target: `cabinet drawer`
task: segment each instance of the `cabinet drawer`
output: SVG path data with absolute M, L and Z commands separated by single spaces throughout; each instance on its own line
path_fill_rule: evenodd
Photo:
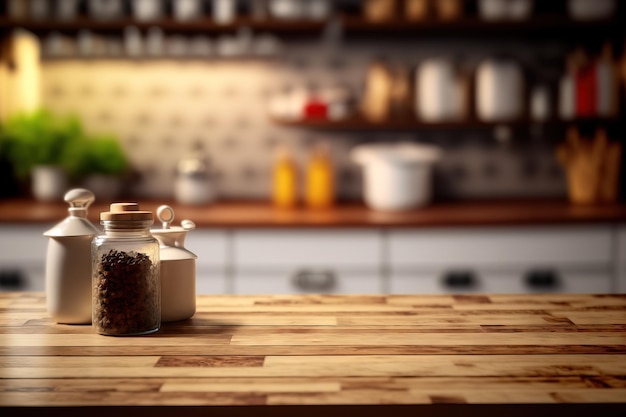
M 235 262 L 239 268 L 253 267 L 270 268 L 334 268 L 365 269 L 378 268 L 381 263 L 381 239 L 376 231 L 355 230 L 329 231 L 295 230 L 264 231 L 249 230 L 235 232 L 233 241 Z
M 473 292 L 484 293 L 520 293 L 543 292 L 578 293 L 608 293 L 612 292 L 611 277 L 609 271 L 602 271 L 552 270 L 550 274 L 538 271 L 534 274 L 523 270 L 484 271 L 478 270 L 455 273 L 443 270 L 436 272 L 412 272 L 393 273 L 390 282 L 390 293 L 469 293 Z
M 16 226 L 4 225 L 0 227 L 0 267 L 8 262 L 33 261 L 44 263 L 47 251 L 48 238 L 42 234 L 52 226 L 42 225 L 34 225 Z
M 527 228 L 485 229 L 402 231 L 392 231 L 389 236 L 389 252 L 392 268 L 412 267 L 496 265 L 543 265 L 547 266 L 558 265 L 608 265 L 611 261 L 611 231 L 609 227 L 592 226 L 588 227 L 541 227 Z
M 239 271 L 234 276 L 234 294 L 283 294 L 316 293 L 339 294 L 347 293 L 360 294 L 381 293 L 381 280 L 379 274 L 375 272 L 356 272 L 325 270 L 306 270 L 295 269 L 271 272 Z
M 226 280 L 226 274 L 224 269 L 221 270 L 217 269 L 204 268 L 198 267 L 196 271 L 196 294 L 225 294 L 227 289 Z

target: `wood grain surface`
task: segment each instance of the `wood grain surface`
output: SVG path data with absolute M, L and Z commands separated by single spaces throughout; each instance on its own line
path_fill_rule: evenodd
M 585 412 L 600 410 L 610 415 L 626 415 L 626 295 L 421 295 L 199 296 L 197 314 L 190 320 L 165 324 L 157 334 L 140 337 L 111 337 L 96 335 L 91 326 L 58 325 L 47 316 L 44 294 L 0 293 L 0 404 L 14 415 L 24 415 L 29 410 L 60 410 L 65 415 L 94 406 L 132 407 L 134 415 L 144 409 L 155 415 L 154 406 L 182 406 L 186 411 L 197 412 L 199 407 L 247 406 L 250 412 L 287 410 L 302 414 L 296 406 L 366 406 L 359 414 L 383 410 L 369 406 L 426 406 L 511 405 L 526 405 L 592 405 L 606 408 L 576 408 Z M 446 409 L 437 415 L 453 415 Z
M 424 208 L 400 212 L 382 212 L 368 209 L 360 203 L 339 204 L 334 208 L 322 210 L 307 209 L 302 207 L 294 209 L 276 209 L 270 204 L 262 202 L 221 202 L 214 204 L 199 206 L 180 205 L 170 201 L 139 201 L 142 209 L 155 211 L 162 204 L 170 204 L 175 210 L 177 219 L 190 218 L 200 227 L 222 228 L 253 227 L 263 228 L 320 227 L 338 228 L 367 227 L 389 228 L 394 227 L 475 226 L 565 224 L 596 223 L 622 223 L 626 221 L 626 204 L 574 205 L 562 200 L 506 200 L 502 201 L 487 201 L 436 203 Z M 25 199 L 0 199 L 0 223 L 56 223 L 67 216 L 67 205 L 63 203 L 43 203 Z M 98 223 L 100 211 L 108 211 L 108 202 L 97 201 L 89 210 L 89 220 Z

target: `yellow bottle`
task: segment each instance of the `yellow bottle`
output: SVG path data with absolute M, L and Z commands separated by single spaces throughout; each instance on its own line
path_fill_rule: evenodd
M 296 165 L 290 152 L 287 148 L 282 147 L 277 150 L 276 160 L 273 169 L 272 198 L 274 205 L 281 208 L 292 208 L 296 206 L 298 198 L 297 187 L 298 178 Z
M 332 163 L 327 146 L 323 144 L 319 144 L 313 149 L 307 165 L 305 195 L 306 205 L 311 208 L 327 208 L 333 206 L 335 199 L 335 187 L 334 172 Z

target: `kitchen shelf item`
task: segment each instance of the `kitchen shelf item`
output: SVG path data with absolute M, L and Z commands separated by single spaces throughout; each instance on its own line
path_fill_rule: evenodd
M 520 119 L 523 115 L 524 99 L 524 81 L 521 67 L 516 62 L 506 59 L 487 59 L 479 65 L 476 71 L 476 111 L 479 119 L 488 122 L 497 122 Z
M 417 102 L 415 105 L 418 117 L 425 122 L 442 122 L 454 120 L 458 120 L 462 118 L 462 90 L 460 80 L 452 63 L 445 59 L 430 59 L 421 63 L 417 71 L 415 84 L 416 88 L 416 95 Z
M 319 143 L 311 152 L 307 165 L 306 171 L 305 202 L 308 207 L 316 209 L 328 208 L 334 205 L 335 197 L 335 191 L 334 170 L 328 145 L 324 143 Z
M 622 153 L 622 145 L 618 142 L 609 142 L 606 131 L 602 130 L 597 131 L 592 141 L 584 140 L 577 129 L 572 128 L 567 131 L 566 141 L 557 147 L 557 157 L 565 171 L 567 179 L 569 200 L 575 204 L 613 203 L 617 200 L 619 172 Z
M 569 14 L 572 18 L 580 20 L 593 20 L 602 19 L 611 16 L 614 12 L 617 6 L 615 0 L 568 0 L 567 6 Z
M 159 241 L 160 249 L 161 310 L 161 322 L 169 322 L 183 320 L 192 317 L 196 309 L 196 255 L 184 247 L 184 243 L 187 232 L 195 229 L 195 223 L 190 220 L 182 220 L 181 226 L 170 226 L 176 216 L 171 206 L 163 205 L 157 209 L 157 216 L 162 225 L 162 229 L 152 229 L 151 233 Z
M 392 211 L 406 210 L 424 206 L 430 202 L 432 193 L 432 165 L 439 160 L 441 151 L 438 147 L 427 145 L 417 145 L 409 143 L 399 144 L 369 144 L 356 146 L 351 152 L 352 160 L 362 166 L 364 170 L 364 198 L 367 205 L 375 210 Z
M 275 206 L 281 208 L 294 208 L 298 203 L 298 170 L 291 151 L 285 147 L 280 147 L 276 149 L 276 159 L 274 163 L 273 170 L 272 197 L 272 201 Z
M 49 238 L 46 259 L 46 298 L 48 314 L 58 323 L 71 324 L 91 324 L 91 280 L 92 274 L 91 265 L 91 245 L 92 239 L 101 232 L 87 218 L 88 209 L 95 199 L 94 194 L 86 189 L 72 189 L 65 194 L 64 199 L 70 205 L 68 217 L 43 234 Z
M 153 223 L 153 214 L 149 211 L 140 211 L 137 203 L 112 203 L 109 211 L 100 213 L 100 218 L 104 228 L 104 233 L 94 238 L 92 244 L 92 269 L 93 273 L 92 322 L 96 332 L 105 335 L 140 335 L 156 332 L 160 329 L 161 317 L 160 250 L 158 240 L 150 233 L 150 227 Z
M 212 182 L 209 167 L 207 161 L 199 155 L 192 155 L 180 160 L 177 167 L 177 173 L 174 186 L 174 195 L 177 202 L 190 205 L 198 205 L 210 203 L 215 199 L 215 191 Z

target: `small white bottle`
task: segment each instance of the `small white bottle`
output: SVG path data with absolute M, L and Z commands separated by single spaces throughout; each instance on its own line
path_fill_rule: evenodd
M 567 58 L 567 68 L 559 83 L 559 117 L 564 120 L 573 120 L 576 114 L 576 82 L 577 64 L 574 55 Z
M 601 117 L 610 117 L 615 116 L 617 109 L 617 93 L 618 89 L 616 75 L 616 65 L 613 56 L 612 48 L 610 44 L 604 44 L 601 54 L 596 64 L 597 102 L 597 115 Z
M 50 315 L 57 323 L 72 324 L 91 324 L 92 277 L 91 248 L 92 239 L 101 232 L 87 218 L 87 212 L 89 205 L 96 199 L 91 191 L 84 189 L 74 189 L 67 192 L 63 198 L 70 204 L 69 216 L 51 229 L 45 232 L 44 236 L 49 237 L 46 262 L 46 287 L 47 309 Z

